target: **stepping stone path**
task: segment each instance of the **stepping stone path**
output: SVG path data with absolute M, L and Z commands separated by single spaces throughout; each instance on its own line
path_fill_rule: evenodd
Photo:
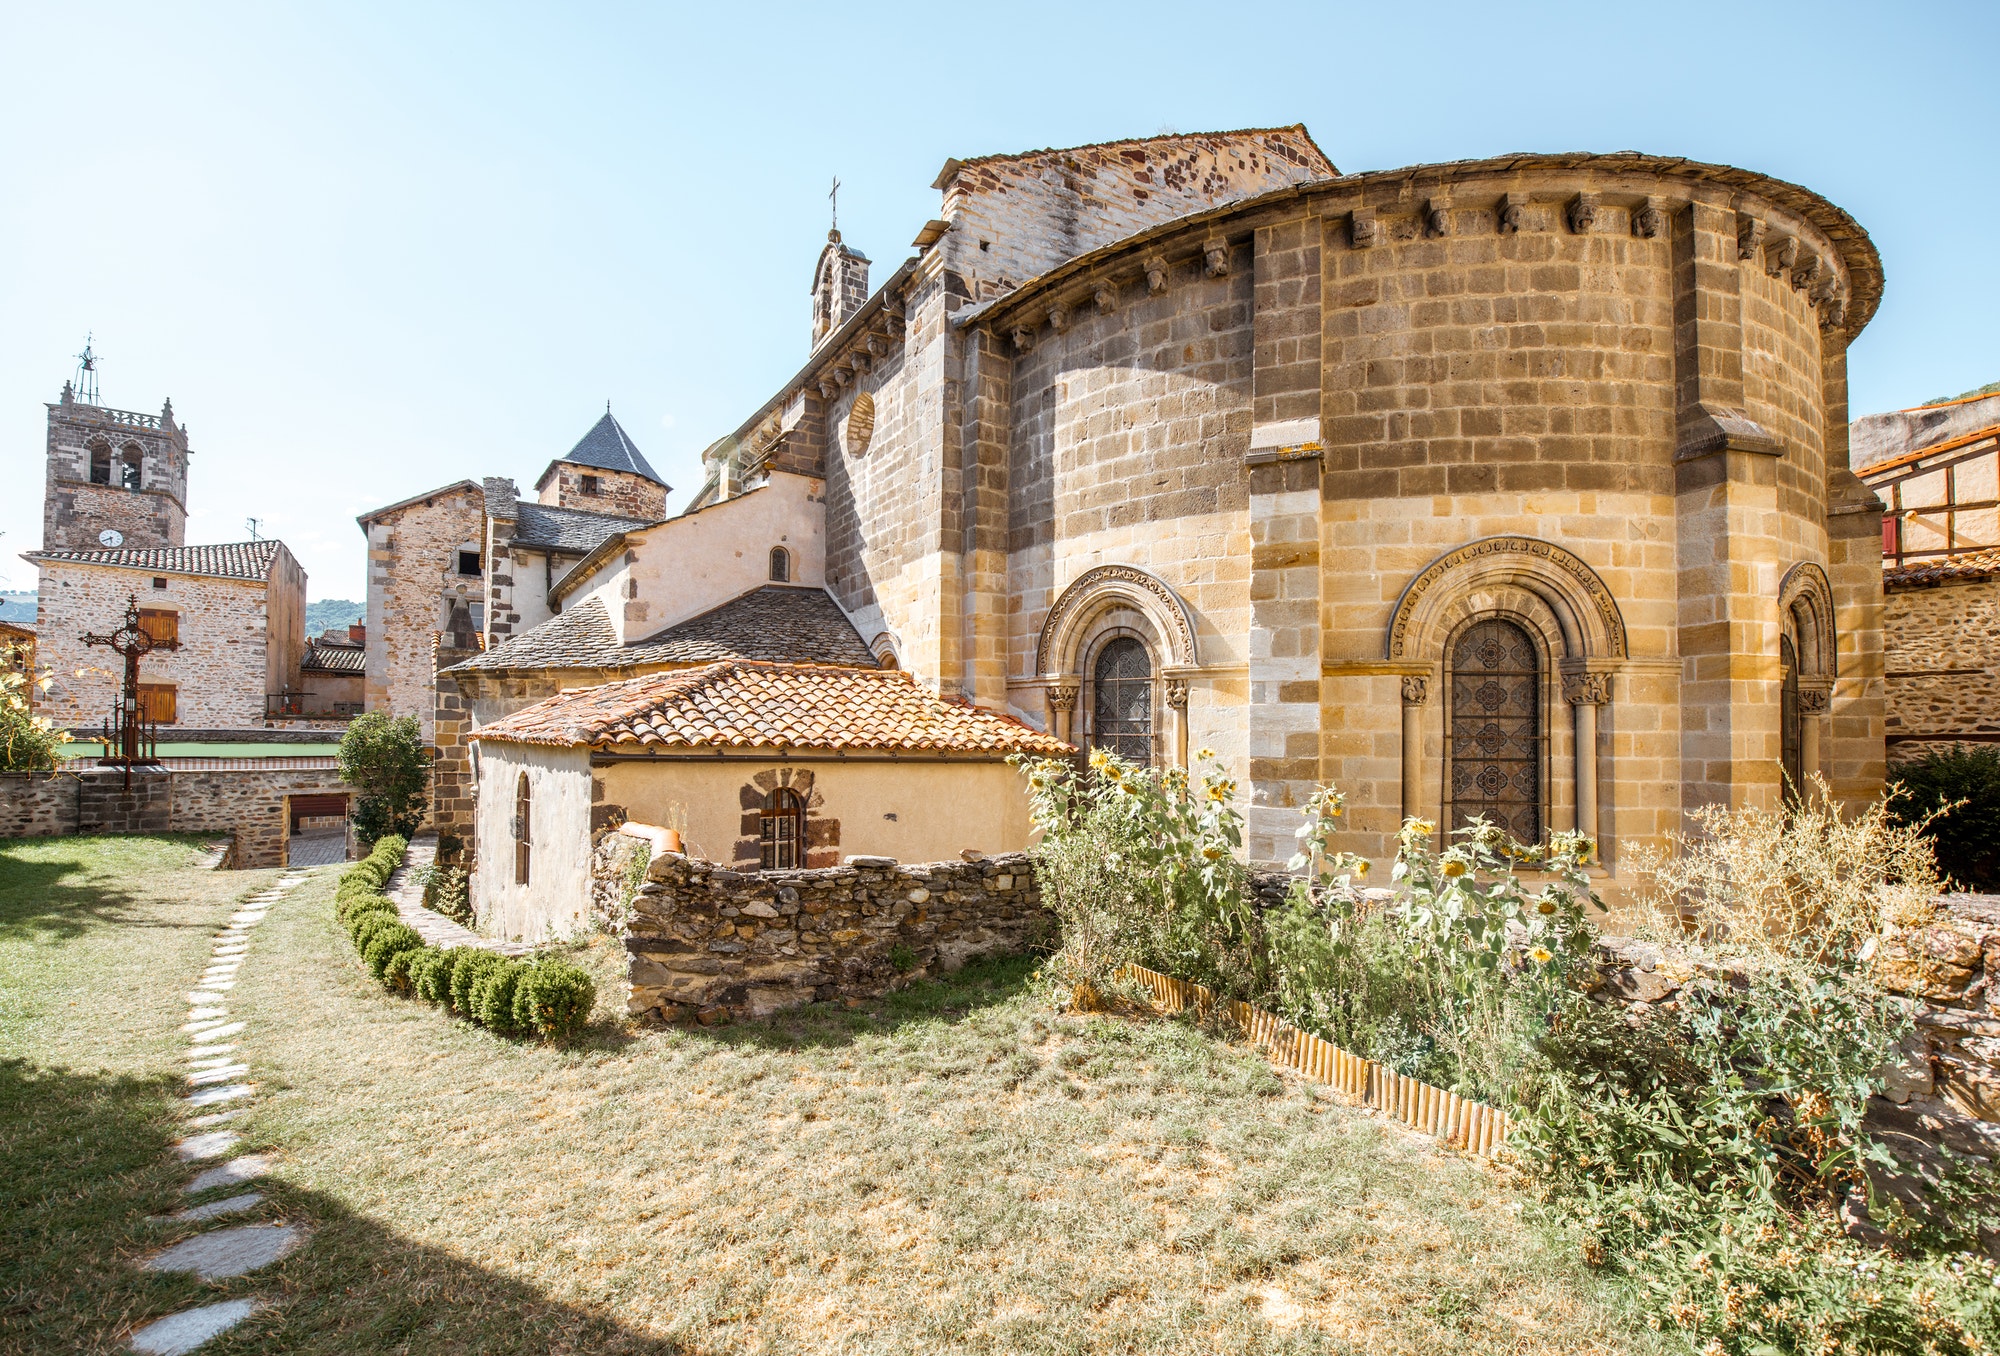
M 531 943 L 501 941 L 486 937 L 423 905 L 423 888 L 413 879 L 416 871 L 435 862 L 437 842 L 434 835 L 424 835 L 410 841 L 402 867 L 398 867 L 385 884 L 383 892 L 397 907 L 400 919 L 418 933 L 425 943 L 438 948 L 471 947 L 489 950 L 510 956 L 531 955 L 535 948 Z
M 273 887 L 245 899 L 216 938 L 213 957 L 197 988 L 187 993 L 188 1019 L 181 1029 L 189 1039 L 186 1107 L 192 1132 L 173 1147 L 183 1163 L 223 1160 L 197 1174 L 184 1190 L 191 1196 L 248 1182 L 267 1174 L 272 1164 L 261 1154 L 236 1154 L 242 1138 L 236 1131 L 204 1129 L 245 1114 L 241 1106 L 209 1111 L 210 1107 L 254 1099 L 256 1088 L 232 1038 L 246 1030 L 246 1022 L 229 1020 L 226 998 L 247 955 L 251 932 L 307 875 L 297 867 L 284 872 Z M 205 1281 L 217 1281 L 252 1272 L 281 1259 L 306 1241 L 302 1229 L 286 1223 L 257 1223 L 220 1227 L 192 1236 L 142 1261 L 147 1270 L 190 1272 Z M 251 1297 L 201 1306 L 159 1319 L 135 1331 L 129 1339 L 132 1350 L 151 1356 L 181 1356 L 234 1327 L 266 1304 Z M 266 1198 L 254 1191 L 188 1207 L 171 1216 L 178 1223 L 203 1223 L 256 1208 Z

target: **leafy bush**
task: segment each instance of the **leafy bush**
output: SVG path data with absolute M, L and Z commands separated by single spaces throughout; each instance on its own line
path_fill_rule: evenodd
M 515 1003 L 517 987 L 530 966 L 516 959 L 496 955 L 493 963 L 482 968 L 471 990 L 470 1015 L 481 1024 L 501 1035 L 515 1034 L 523 1028 L 516 1018 Z
M 353 818 L 356 833 L 367 843 L 392 834 L 406 838 L 417 830 L 423 820 L 430 775 L 430 754 L 423 741 L 418 723 L 413 717 L 392 717 L 382 712 L 369 712 L 352 719 L 342 739 L 338 755 L 341 778 L 358 792 Z
M 473 916 L 469 903 L 469 879 L 467 871 L 461 867 L 434 864 L 419 869 L 413 876 L 421 888 L 424 906 L 462 924 L 472 924 Z
M 0 643 L 0 772 L 27 772 L 56 770 L 61 764 L 61 747 L 71 741 L 71 736 L 48 718 L 34 715 L 31 708 L 31 679 L 24 673 L 14 671 L 11 666 L 15 650 L 10 646 Z
M 474 996 L 476 987 L 487 970 L 505 959 L 496 953 L 481 948 L 461 957 L 452 972 L 450 980 L 451 1005 L 454 1010 L 472 1020 L 480 1020 Z
M 447 1007 L 451 1005 L 451 985 L 454 968 L 463 957 L 473 953 L 474 949 L 461 947 L 445 950 L 431 948 L 418 960 L 412 963 L 411 978 L 413 991 L 422 999 Z
M 595 985 L 586 971 L 571 962 L 553 957 L 543 957 L 528 966 L 516 985 L 514 1018 L 516 1027 L 533 1030 L 547 1039 L 566 1040 L 577 1034 L 587 1022 L 595 1000 Z
M 400 952 L 417 950 L 425 945 L 420 935 L 413 929 L 398 921 L 388 921 L 372 931 L 363 953 L 363 958 L 372 976 L 379 980 L 386 980 L 390 959 Z
M 2000 891 L 2000 746 L 1986 745 L 1974 748 L 1958 747 L 1934 750 L 1893 768 L 1890 775 L 1890 813 L 1899 824 L 1922 828 L 1933 845 L 1939 870 L 1962 889 L 1978 892 Z

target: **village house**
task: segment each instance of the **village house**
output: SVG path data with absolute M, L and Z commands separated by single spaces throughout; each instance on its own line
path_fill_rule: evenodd
M 869 669 L 731 661 L 643 676 L 561 693 L 484 726 L 474 736 L 480 752 L 479 840 L 494 847 L 478 854 L 476 891 L 483 923 L 498 936 L 535 940 L 577 932 L 590 921 L 592 833 L 629 821 L 675 827 L 689 855 L 754 871 L 834 866 L 847 854 L 923 862 L 1026 848 L 1031 832 L 1020 774 L 1005 761 L 1013 754 L 1062 756 L 1071 748 L 1006 716 L 945 700 L 906 673 Z
M 365 626 L 355 625 L 339 630 L 331 630 L 307 641 L 301 671 L 297 710 L 301 715 L 349 719 L 365 710 Z
M 437 672 L 554 616 L 553 585 L 572 565 L 621 529 L 660 520 L 670 490 L 608 410 L 567 455 L 551 461 L 536 483 L 537 500 L 522 500 L 511 478 L 466 479 L 371 511 L 356 519 L 369 540 L 363 703 L 368 710 L 418 718 L 425 740 L 433 738 Z
M 1990 394 L 1864 417 L 1853 425 L 1851 456 L 1857 475 L 1886 502 L 1883 532 L 1886 737 L 1891 762 L 1940 747 L 2000 742 L 2000 394 Z
M 38 711 L 66 727 L 94 733 L 112 712 L 122 683 L 123 662 L 105 648 L 86 645 L 85 634 L 108 634 L 122 625 L 128 605 L 137 605 L 142 626 L 157 639 L 179 645 L 150 653 L 141 664 L 140 713 L 145 720 L 189 730 L 229 731 L 257 728 L 283 713 L 288 695 L 298 690 L 304 654 L 305 572 L 281 542 L 266 540 L 198 546 L 185 545 L 189 440 L 168 402 L 157 417 L 86 403 L 67 382 L 60 402 L 49 405 L 43 547 L 21 557 L 38 567 L 37 660 L 54 681 L 37 699 Z
M 1880 259 L 1853 218 L 1807 190 L 1740 169 L 1645 155 L 1527 155 L 1343 176 L 1298 126 L 948 161 L 913 256 L 871 289 L 867 261 L 832 232 L 815 271 L 808 361 L 708 452 L 691 512 L 584 559 L 550 596 L 601 602 L 620 641 L 676 619 L 679 582 L 709 559 L 805 542 L 791 568 L 823 588 L 872 652 L 944 696 L 1158 767 L 1209 747 L 1247 790 L 1249 859 L 1284 862 L 1306 797 L 1323 782 L 1349 794 L 1342 847 L 1385 858 L 1405 817 L 1496 820 L 1529 841 L 1566 828 L 1592 836 L 1615 894 L 1626 844 L 1658 843 L 1703 803 L 1776 806 L 1788 783 L 1823 774 L 1849 804 L 1875 797 L 1883 779 L 1881 501 L 1849 470 L 1844 354 L 1880 302 Z M 797 481 L 796 519 L 757 518 L 755 534 L 680 530 Z M 472 829 L 474 796 L 441 779 L 439 823 Z M 477 800 L 511 794 L 479 771 Z

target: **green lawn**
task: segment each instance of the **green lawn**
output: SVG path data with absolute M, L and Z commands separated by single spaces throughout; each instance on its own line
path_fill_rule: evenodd
M 270 876 L 191 873 L 189 847 L 162 839 L 0 845 L 0 968 L 7 1053 L 7 1282 L 0 1348 L 113 1350 L 120 1321 L 162 1314 L 193 1292 L 266 1295 L 279 1303 L 203 1352 L 1636 1352 L 1656 1349 L 1600 1280 L 1543 1246 L 1502 1175 L 1343 1107 L 1246 1050 L 1174 1021 L 1056 1017 L 1035 995 L 1027 962 L 997 962 L 858 1010 L 818 1007 L 786 1020 L 694 1031 L 629 1031 L 618 1017 L 615 943 L 579 948 L 605 987 L 591 1037 L 571 1051 L 511 1043 L 384 992 L 361 971 L 331 917 L 331 872 L 302 886 L 261 925 L 232 1002 L 260 1097 L 246 1130 L 281 1163 L 264 1216 L 308 1223 L 309 1245 L 258 1275 L 214 1288 L 138 1277 L 125 1259 L 175 1235 L 147 1226 L 188 1172 L 166 1164 L 180 999 L 228 905 Z
M 166 757 L 324 757 L 337 755 L 340 746 L 337 738 L 325 743 L 242 742 L 229 743 L 159 742 L 155 749 L 156 757 Z M 94 741 L 78 741 L 63 747 L 63 757 L 99 757 L 104 752 L 101 743 Z

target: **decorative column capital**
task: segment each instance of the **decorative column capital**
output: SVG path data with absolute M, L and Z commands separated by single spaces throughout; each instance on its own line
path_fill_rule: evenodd
M 1401 696 L 1405 705 L 1420 706 L 1427 702 L 1429 677 L 1416 675 L 1404 675 L 1401 680 Z
M 1579 706 L 1596 706 L 1606 704 L 1609 700 L 1609 673 L 1583 671 L 1562 674 L 1563 696 L 1568 703 Z
M 1183 679 L 1167 679 L 1165 686 L 1165 698 L 1167 705 L 1177 711 L 1186 711 L 1189 699 L 1189 683 Z
M 1080 691 L 1080 685 L 1073 683 L 1058 683 L 1049 686 L 1044 690 L 1051 713 L 1067 711 L 1073 708 Z
M 1798 708 L 1801 714 L 1815 716 L 1824 714 L 1830 707 L 1831 689 L 1825 686 L 1801 686 L 1798 693 Z

